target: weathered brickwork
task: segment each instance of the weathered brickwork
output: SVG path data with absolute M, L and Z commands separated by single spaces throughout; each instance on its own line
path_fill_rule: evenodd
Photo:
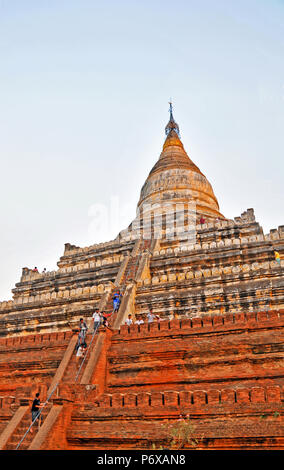
M 122 326 L 119 334 L 114 335 L 108 355 L 108 390 L 114 390 L 118 388 L 125 390 L 133 389 L 136 391 L 141 389 L 165 387 L 176 389 L 195 389 L 204 384 L 211 387 L 226 386 L 241 382 L 242 386 L 249 384 L 269 383 L 277 378 L 281 384 L 284 379 L 283 344 L 283 312 L 273 312 L 254 313 L 217 316 L 211 318 L 207 316 L 191 319 L 174 320 L 170 322 L 164 321 L 158 323 L 128 326 Z

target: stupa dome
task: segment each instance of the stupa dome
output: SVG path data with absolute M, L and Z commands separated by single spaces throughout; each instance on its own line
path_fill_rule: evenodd
M 140 213 L 150 210 L 153 205 L 159 205 L 163 210 L 174 205 L 181 205 L 194 204 L 196 208 L 196 217 L 202 216 L 206 218 L 224 218 L 219 211 L 219 205 L 211 185 L 205 176 L 189 157 L 184 148 L 179 135 L 179 128 L 173 117 L 171 106 L 170 111 L 170 120 L 166 127 L 166 137 L 160 157 L 150 172 L 141 190 L 140 197 L 137 208 Z

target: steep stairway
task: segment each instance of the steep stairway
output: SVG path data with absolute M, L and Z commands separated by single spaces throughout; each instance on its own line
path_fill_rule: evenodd
M 86 341 L 87 347 L 85 352 L 85 356 L 77 360 L 76 355 L 76 349 L 74 349 L 74 353 L 70 359 L 69 363 L 62 378 L 62 383 L 79 383 L 80 379 L 83 374 L 90 355 L 93 349 L 95 348 L 98 334 L 98 332 L 90 331 L 92 332 L 87 333 L 86 337 Z
M 142 256 L 146 251 L 150 257 L 151 253 L 151 249 L 153 241 L 149 239 L 140 239 L 135 246 L 126 266 L 122 277 L 121 277 L 119 285 L 114 287 L 110 293 L 104 310 L 108 313 L 113 313 L 113 297 L 115 292 L 118 291 L 123 294 L 122 297 L 118 312 L 112 314 L 109 320 L 109 324 L 111 328 L 115 325 L 117 329 L 117 323 L 121 321 L 125 317 L 120 310 L 125 308 L 125 302 L 122 307 L 123 301 L 123 296 L 127 295 L 127 289 L 132 286 L 135 287 L 135 284 L 139 275 L 140 266 L 142 258 Z M 134 313 L 134 311 L 130 313 Z
M 27 450 L 34 438 L 38 431 L 38 423 L 36 420 L 31 429 L 31 410 L 29 409 L 25 414 L 20 422 L 9 439 L 6 445 L 4 450 Z M 42 426 L 51 408 L 51 404 L 49 402 L 42 410 L 40 415 L 41 425 Z

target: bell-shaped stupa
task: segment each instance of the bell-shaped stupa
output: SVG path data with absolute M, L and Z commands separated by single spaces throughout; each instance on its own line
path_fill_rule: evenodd
M 141 190 L 140 197 L 137 207 L 136 217 L 125 231 L 120 232 L 119 237 L 150 238 L 164 239 L 175 238 L 182 239 L 182 237 L 195 239 L 196 227 L 202 219 L 207 222 L 225 218 L 219 211 L 219 205 L 211 185 L 205 176 L 189 157 L 184 148 L 180 138 L 179 127 L 173 117 L 172 106 L 170 102 L 170 119 L 165 129 L 166 137 L 160 157 L 150 172 Z
M 147 211 L 152 210 L 153 206 L 159 206 L 163 212 L 170 208 L 188 206 L 195 207 L 196 214 L 196 218 L 224 218 L 219 211 L 219 205 L 211 185 L 205 176 L 200 170 L 192 161 L 187 154 L 180 139 L 179 127 L 173 118 L 172 107 L 170 102 L 170 119 L 165 129 L 166 137 L 160 157 L 150 172 L 141 190 L 140 199 L 137 208 L 140 213 Z

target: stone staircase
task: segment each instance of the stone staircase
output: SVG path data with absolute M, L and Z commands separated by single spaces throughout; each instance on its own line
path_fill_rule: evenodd
M 152 241 L 150 240 L 144 240 L 138 239 L 135 244 L 131 254 L 126 257 L 122 263 L 120 272 L 119 272 L 116 280 L 111 289 L 105 297 L 104 301 L 100 305 L 100 310 L 112 315 L 108 318 L 109 322 L 109 326 L 112 327 L 117 321 L 118 313 L 121 309 L 123 304 L 123 297 L 126 292 L 128 284 L 134 284 L 136 280 L 142 255 L 145 250 L 150 249 Z M 113 296 L 118 290 L 122 295 L 122 296 L 118 312 L 113 313 Z
M 64 380 L 69 380 L 74 383 L 75 381 L 75 372 L 74 368 L 75 358 L 74 348 L 76 343 L 76 337 L 70 332 L 68 335 L 69 339 L 69 343 L 66 343 L 65 338 L 65 333 L 62 337 L 62 341 L 65 347 L 65 350 L 59 340 L 57 340 L 57 347 L 63 349 L 64 352 L 60 362 L 56 370 L 52 381 L 48 383 L 49 387 L 48 391 L 43 394 L 48 398 L 45 400 L 41 400 L 45 405 L 41 412 L 41 426 L 39 429 L 37 421 L 33 426 L 33 432 L 30 431 L 31 419 L 32 419 L 31 410 L 31 403 L 29 399 L 25 398 L 20 398 L 20 405 L 0 435 L 0 449 L 3 450 L 25 450 L 29 448 L 32 442 L 36 437 L 51 409 L 53 405 L 53 400 L 56 395 L 56 391 L 59 384 Z M 42 383 L 38 383 L 38 389 L 44 388 Z M 42 348 L 45 349 L 46 345 L 42 341 Z
M 125 285 L 130 282 L 134 282 L 136 276 L 140 258 L 141 256 L 141 252 L 140 252 L 135 256 L 133 256 L 130 260 L 128 264 L 127 269 L 124 275 L 122 282 Z
M 35 422 L 32 427 L 33 431 L 31 432 L 30 428 L 31 422 L 31 412 L 29 408 L 8 440 L 4 450 L 27 450 L 31 444 L 38 431 L 38 422 Z M 41 425 L 42 426 L 51 408 L 51 404 L 47 404 L 47 405 L 42 411 L 40 415 Z
M 89 333 L 87 333 L 85 338 L 87 346 L 86 352 L 84 357 L 80 358 L 78 362 L 76 359 L 76 350 L 75 350 L 67 366 L 61 382 L 66 383 L 79 383 L 80 379 L 84 372 L 88 359 L 93 348 L 95 348 L 96 342 L 96 334 L 92 331 Z

